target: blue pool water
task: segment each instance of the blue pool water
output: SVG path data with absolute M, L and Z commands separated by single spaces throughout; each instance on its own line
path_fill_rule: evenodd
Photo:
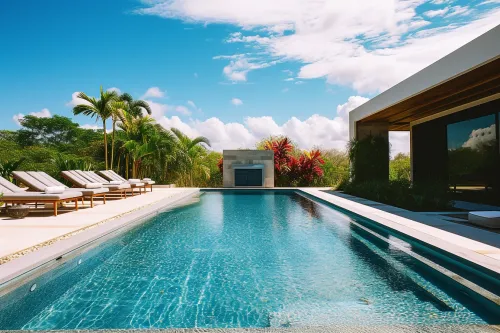
M 86 256 L 82 265 L 57 277 L 56 282 L 42 286 L 25 298 L 0 313 L 0 329 L 83 329 L 126 328 L 306 326 L 336 324 L 485 324 L 488 316 L 474 312 L 461 294 L 439 288 L 435 278 L 420 271 L 414 260 L 396 247 L 382 244 L 349 222 L 357 218 L 292 193 L 272 192 L 236 193 L 206 192 L 197 203 L 162 214 L 140 227 L 128 232 L 111 242 L 94 257 Z M 391 236 L 403 246 L 411 245 Z

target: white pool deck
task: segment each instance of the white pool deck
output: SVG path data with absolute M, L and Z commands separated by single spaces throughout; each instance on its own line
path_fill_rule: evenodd
M 0 215 L 0 274 L 10 266 L 19 266 L 30 257 L 30 262 L 46 255 L 50 248 L 61 247 L 58 243 L 84 242 L 87 234 L 95 234 L 112 228 L 114 224 L 118 225 L 123 220 L 133 220 L 144 216 L 146 212 L 156 210 L 178 198 L 191 197 L 199 193 L 199 188 L 155 188 L 153 192 L 121 200 L 108 200 L 106 206 L 99 201 L 93 209 L 84 206 L 78 212 L 72 211 L 61 213 L 58 217 L 33 215 L 21 220 L 8 219 L 5 215 Z M 500 274 L 500 234 L 447 221 L 432 214 L 417 213 L 336 192 L 330 192 L 325 188 L 294 188 L 294 190 L 305 193 L 367 218 L 429 244 L 496 272 Z
M 106 204 L 96 198 L 94 208 L 90 208 L 88 201 L 76 211 L 73 210 L 73 204 L 66 204 L 67 208 L 60 210 L 59 216 L 50 216 L 50 208 L 46 214 L 34 212 L 24 219 L 12 219 L 4 214 L 0 214 L 0 263 L 7 261 L 5 257 L 15 254 L 20 255 L 22 251 L 30 252 L 30 248 L 88 228 L 115 219 L 159 202 L 176 197 L 181 197 L 198 189 L 182 188 L 155 188 L 152 192 L 123 199 L 108 199 Z

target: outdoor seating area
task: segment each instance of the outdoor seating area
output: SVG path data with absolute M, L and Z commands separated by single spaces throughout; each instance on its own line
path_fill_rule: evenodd
M 102 171 L 117 179 L 115 180 L 110 180 L 103 178 L 98 174 L 91 171 L 72 170 L 68 171 L 62 171 L 61 176 L 70 183 L 73 187 L 68 186 L 43 171 L 13 171 L 12 176 L 16 184 L 0 176 L 0 192 L 1 196 L 0 201 L 5 203 L 5 211 L 9 210 L 9 205 L 33 205 L 26 209 L 26 215 L 33 207 L 36 211 L 40 204 L 43 204 L 44 208 L 50 207 L 54 216 L 58 216 L 58 208 L 68 202 L 74 202 L 74 209 L 78 211 L 78 205 L 80 201 L 83 205 L 88 200 L 90 208 L 94 208 L 94 199 L 102 199 L 103 204 L 106 204 L 106 199 L 112 198 L 123 199 L 127 198 L 127 195 L 134 196 L 137 192 L 141 194 L 146 192 L 146 186 L 150 187 L 152 193 L 152 186 L 155 182 L 150 179 L 143 181 L 138 179 L 128 180 L 121 178 L 118 174 Z M 23 214 L 13 213 L 12 216 L 24 217 Z

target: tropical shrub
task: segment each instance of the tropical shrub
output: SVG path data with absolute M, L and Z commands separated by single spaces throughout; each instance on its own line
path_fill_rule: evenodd
M 410 157 L 408 154 L 398 153 L 389 163 L 389 180 L 404 180 L 411 181 L 411 170 Z
M 276 139 L 272 138 L 260 146 L 265 150 L 273 150 L 274 154 L 275 186 L 311 186 L 325 175 L 321 166 L 325 163 L 319 150 L 305 151 L 298 153 L 301 154 L 297 156 L 298 151 L 287 137 L 280 137 Z
M 10 181 L 13 181 L 12 174 L 12 172 L 18 170 L 18 169 L 23 162 L 24 162 L 25 158 L 20 158 L 19 160 L 13 161 L 0 162 L 0 176 Z
M 371 136 L 371 135 L 359 140 L 354 139 L 349 142 L 348 147 L 349 157 L 351 164 L 351 179 L 356 182 L 361 182 L 373 180 L 378 180 L 383 181 L 388 179 L 389 169 L 389 143 L 386 138 L 379 136 Z
M 447 186 L 440 184 L 426 184 L 412 185 L 408 180 L 402 179 L 397 180 L 385 181 L 375 180 L 360 182 L 346 182 L 341 185 L 340 189 L 349 194 L 378 202 L 387 204 L 414 211 L 427 211 L 446 210 L 452 207 L 451 194 Z

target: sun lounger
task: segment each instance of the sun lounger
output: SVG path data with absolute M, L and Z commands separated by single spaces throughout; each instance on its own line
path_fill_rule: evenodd
M 128 182 L 132 184 L 134 184 L 135 183 L 130 181 L 132 180 L 127 180 L 112 170 L 102 170 L 104 171 L 100 171 L 96 172 L 99 174 L 103 177 L 110 181 L 115 181 Z M 145 188 L 148 187 L 150 188 L 150 191 L 152 191 L 152 187 L 155 183 L 155 181 L 148 179 L 143 179 L 139 181 L 145 184 Z
M 53 204 L 53 210 L 54 216 L 58 216 L 58 207 L 60 203 L 67 202 L 75 202 L 75 210 L 78 210 L 78 202 L 82 197 L 82 193 L 78 191 L 65 191 L 62 193 L 50 194 L 39 192 L 27 192 L 1 177 L 0 178 L 0 191 L 3 195 L 0 200 L 6 204 L 35 204 L 35 208 L 38 203 L 46 203 Z
M 500 211 L 477 211 L 473 212 L 468 212 L 468 219 L 470 223 L 487 228 L 498 229 L 500 228 Z
M 134 189 L 137 188 L 139 189 L 139 194 L 141 194 L 141 189 L 145 189 L 145 184 L 141 182 L 134 183 L 118 181 L 109 181 L 98 174 L 94 172 L 88 171 L 81 171 L 77 170 L 74 172 L 76 172 L 81 176 L 88 179 L 89 181 L 93 181 L 103 183 L 101 184 L 106 184 L 106 186 L 110 186 L 123 185 L 127 186 L 131 188 L 131 194 L 134 195 Z
M 130 192 L 133 197 L 134 193 L 134 189 L 137 188 L 139 189 L 139 194 L 141 194 L 141 190 L 143 187 L 145 191 L 145 184 L 143 183 L 134 183 L 134 184 L 127 182 L 123 182 L 109 181 L 100 175 L 95 172 L 91 171 L 81 171 L 77 170 L 76 172 L 90 180 L 104 184 L 106 186 L 113 186 L 120 185 L 129 186 L 131 190 Z
M 106 202 L 106 195 L 110 190 L 102 186 L 90 188 L 83 186 L 79 188 L 70 188 L 65 185 L 57 180 L 46 173 L 41 171 L 14 171 L 13 174 L 14 178 L 29 187 L 31 191 L 36 191 L 43 192 L 46 187 L 64 187 L 65 191 L 77 191 L 82 192 L 83 198 L 81 200 L 88 199 L 92 208 L 94 207 L 94 197 L 102 197 L 104 205 Z
M 132 191 L 131 186 L 127 184 L 111 184 L 107 181 L 99 177 L 93 177 L 92 174 L 96 175 L 91 172 L 85 172 L 77 170 L 72 170 L 70 171 L 62 171 L 61 175 L 66 179 L 76 186 L 84 188 L 94 184 L 99 184 L 108 189 L 110 193 L 119 193 L 122 198 L 126 197 L 126 191 Z

